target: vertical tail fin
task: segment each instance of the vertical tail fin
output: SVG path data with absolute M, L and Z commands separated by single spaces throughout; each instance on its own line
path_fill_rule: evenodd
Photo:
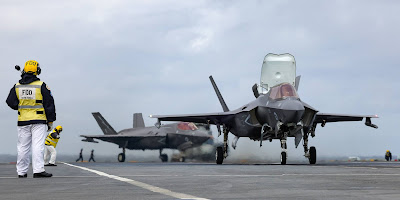
M 111 126 L 103 117 L 99 112 L 94 112 L 96 113 L 92 113 L 93 116 L 97 122 L 104 134 L 105 135 L 116 135 L 117 133 Z
M 229 109 L 226 104 L 216 84 L 212 76 L 209 77 L 209 78 L 218 98 L 220 102 L 224 112 L 230 111 L 229 110 Z
M 134 113 L 133 118 L 133 128 L 144 128 L 145 126 L 144 121 L 142 115 L 142 113 Z

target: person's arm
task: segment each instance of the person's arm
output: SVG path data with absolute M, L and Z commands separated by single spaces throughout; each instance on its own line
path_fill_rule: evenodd
M 45 110 L 46 117 L 48 122 L 52 122 L 56 121 L 56 112 L 55 108 L 54 99 L 50 91 L 44 82 L 41 87 L 41 91 L 43 98 L 43 106 Z
M 19 100 L 17 97 L 15 88 L 15 84 L 13 88 L 11 88 L 10 92 L 6 101 L 7 105 L 14 110 L 18 110 Z
M 54 131 L 51 135 L 52 138 L 59 139 L 59 135 L 55 132 Z

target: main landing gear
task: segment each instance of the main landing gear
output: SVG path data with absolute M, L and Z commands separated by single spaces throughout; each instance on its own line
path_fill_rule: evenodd
M 166 154 L 162 154 L 162 149 L 160 149 L 160 154 L 159 158 L 160 158 L 162 162 L 168 162 L 168 155 Z
M 118 161 L 120 162 L 124 162 L 125 160 L 125 148 L 123 148 L 123 152 L 118 155 Z
M 228 150 L 227 152 L 228 146 L 228 135 L 229 131 L 224 125 L 223 129 L 224 139 L 224 143 L 222 148 L 221 146 L 216 148 L 216 163 L 218 164 L 222 164 L 224 159 L 228 156 Z M 220 134 L 220 131 L 219 127 L 218 125 L 218 130 Z
M 310 147 L 310 149 L 308 149 L 308 134 L 304 134 L 303 139 L 304 143 L 303 145 L 305 154 L 304 156 L 309 159 L 309 163 L 311 164 L 315 164 L 316 162 L 316 148 L 313 146 Z

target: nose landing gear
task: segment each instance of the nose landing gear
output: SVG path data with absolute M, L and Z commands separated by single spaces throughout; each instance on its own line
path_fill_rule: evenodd
M 282 165 L 286 165 L 287 155 L 287 145 L 286 141 L 287 137 L 287 134 L 283 134 L 285 135 L 281 140 L 281 163 Z

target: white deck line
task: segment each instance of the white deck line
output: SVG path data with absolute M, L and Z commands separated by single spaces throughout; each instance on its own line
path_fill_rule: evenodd
M 103 176 L 120 181 L 125 182 L 138 187 L 157 193 L 169 196 L 180 199 L 204 200 L 208 200 L 209 199 L 194 196 L 182 193 L 174 192 L 167 189 L 162 188 L 148 184 L 130 179 L 117 176 L 108 174 L 100 171 L 91 169 L 84 167 L 78 166 L 63 162 L 63 164 L 73 167 L 74 167 L 94 173 L 99 174 L 97 175 Z

